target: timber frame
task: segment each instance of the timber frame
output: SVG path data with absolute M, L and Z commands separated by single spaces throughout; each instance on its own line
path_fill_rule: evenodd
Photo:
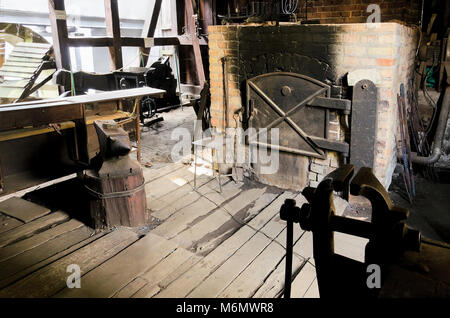
M 69 47 L 108 47 L 110 51 L 110 57 L 111 71 L 123 68 L 122 47 L 126 46 L 139 47 L 146 65 L 151 46 L 180 46 L 189 47 L 191 57 L 195 62 L 195 74 L 188 74 L 193 71 L 181 62 L 179 67 L 188 73 L 187 80 L 188 84 L 194 84 L 202 87 L 206 79 L 207 74 L 203 61 L 208 59 L 201 54 L 201 47 L 208 45 L 207 36 L 203 35 L 197 35 L 195 16 L 195 11 L 200 14 L 199 25 L 206 34 L 208 26 L 214 24 L 215 10 L 215 0 L 201 0 L 197 11 L 192 0 L 177 1 L 173 0 L 168 0 L 177 13 L 177 36 L 165 37 L 154 37 L 155 32 L 163 0 L 156 0 L 152 13 L 145 21 L 141 38 L 121 37 L 118 7 L 118 0 L 104 0 L 105 8 L 105 16 L 107 37 L 68 37 L 65 6 L 64 0 L 48 0 L 54 50 L 57 69 L 62 69 L 70 70 L 70 62 Z

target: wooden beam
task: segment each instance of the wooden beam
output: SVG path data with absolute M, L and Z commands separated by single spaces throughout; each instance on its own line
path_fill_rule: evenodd
M 153 38 L 154 36 L 158 20 L 160 13 L 161 10 L 162 0 L 155 0 L 155 3 L 152 12 L 151 17 L 149 20 L 150 15 L 146 18 L 142 32 L 142 37 L 147 38 Z M 147 48 L 144 46 L 141 50 L 142 53 L 144 53 L 143 58 L 144 67 L 146 65 L 151 51 L 151 47 Z
M 203 32 L 203 34 L 208 34 L 208 26 L 213 25 L 213 13 L 212 8 L 213 10 L 212 4 L 213 6 L 212 0 L 200 0 L 199 2 L 199 6 L 201 18 L 201 25 Z
M 53 46 L 57 70 L 62 69 L 70 70 L 71 68 L 69 48 L 67 44 L 68 35 L 66 19 L 66 14 L 65 9 L 64 0 L 48 0 L 49 8 L 49 16 L 52 30 Z M 65 89 L 61 86 L 59 86 L 59 92 L 63 93 Z
M 195 24 L 193 7 L 192 0 L 185 0 L 185 7 L 187 26 L 187 31 L 191 38 L 196 68 L 199 85 L 202 87 L 205 81 L 205 74 L 201 52 L 200 47 L 199 40 L 196 34 L 196 28 Z
M 109 47 L 110 54 L 111 68 L 112 72 L 114 70 L 121 69 L 123 66 L 122 52 L 121 39 L 120 24 L 118 8 L 118 0 L 104 0 L 105 12 L 105 16 L 107 36 L 113 38 L 112 46 Z
M 109 37 L 81 37 L 79 38 L 68 38 L 67 41 L 68 46 L 73 47 L 108 47 L 113 45 L 113 38 Z M 179 36 L 167 37 L 153 38 L 153 45 L 158 46 L 175 45 L 188 46 L 192 45 L 192 41 L 190 36 L 186 35 L 181 35 Z M 125 37 L 121 37 L 121 45 L 125 47 L 145 47 L 145 39 L 141 38 Z M 208 44 L 207 43 L 206 39 L 203 37 L 199 39 L 199 44 L 203 46 Z

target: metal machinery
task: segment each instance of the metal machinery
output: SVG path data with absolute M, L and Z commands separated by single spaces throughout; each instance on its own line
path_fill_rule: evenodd
M 98 74 L 82 72 L 76 72 L 72 74 L 66 70 L 59 70 L 56 74 L 56 82 L 64 87 L 65 91 L 70 91 L 73 85 L 75 95 L 86 94 L 89 89 L 93 89 L 103 91 L 109 91 L 134 88 L 143 87 L 149 87 L 166 90 L 166 94 L 160 98 L 156 98 L 152 96 L 143 97 L 140 103 L 140 119 L 143 124 L 146 118 L 151 118 L 158 112 L 180 106 L 180 100 L 177 94 L 177 81 L 173 74 L 169 61 L 169 57 L 161 57 L 148 68 L 135 68 L 128 71 L 117 71 L 110 73 L 102 74 Z
M 388 193 L 373 174 L 370 168 L 361 168 L 353 179 L 354 165 L 345 165 L 325 177 L 316 189 L 308 187 L 301 192 L 309 202 L 300 207 L 295 206 L 295 200 L 286 200 L 280 211 L 280 217 L 287 222 L 287 248 L 285 298 L 289 298 L 291 277 L 293 223 L 299 223 L 302 229 L 313 232 L 313 250 L 320 296 L 324 298 L 353 297 L 450 297 L 450 275 L 448 269 L 450 262 L 450 245 L 422 238 L 419 232 L 406 226 L 405 222 L 409 214 L 408 210 L 395 206 L 390 199 Z M 344 197 L 348 200 L 348 195 L 363 196 L 369 200 L 372 206 L 372 218 L 371 223 L 334 215 L 333 191 L 342 192 Z M 365 248 L 365 263 L 359 262 L 334 253 L 334 231 L 370 239 Z M 372 263 L 380 267 L 380 288 L 369 288 L 367 282 L 370 272 L 368 268 Z

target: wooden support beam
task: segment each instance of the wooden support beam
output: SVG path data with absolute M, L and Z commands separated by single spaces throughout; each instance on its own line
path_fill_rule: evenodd
M 146 19 L 144 23 L 144 25 L 141 36 L 144 38 L 153 38 L 154 36 L 157 24 L 161 9 L 162 1 L 163 0 L 155 0 L 155 3 L 152 12 L 151 17 L 149 20 L 150 15 Z M 141 50 L 142 53 L 144 53 L 143 58 L 144 67 L 146 65 L 151 51 L 151 47 L 145 47 L 145 44 L 144 46 Z
M 187 32 L 190 36 L 192 40 L 192 44 L 195 62 L 198 80 L 200 82 L 198 83 L 202 88 L 205 81 L 205 74 L 201 52 L 200 47 L 199 40 L 196 34 L 196 28 L 192 0 L 184 0 L 187 25 Z
M 202 34 L 208 34 L 208 26 L 212 25 L 214 24 L 213 19 L 213 5 L 212 0 L 201 0 L 199 1 L 199 5 L 201 20 L 201 26 L 203 31 Z
M 113 38 L 109 37 L 82 37 L 78 38 L 74 37 L 75 38 L 68 38 L 67 42 L 69 47 L 108 47 L 113 45 Z M 167 37 L 153 38 L 153 45 L 158 46 L 175 45 L 188 46 L 192 45 L 192 41 L 190 36 L 186 35 L 181 35 L 179 36 Z M 145 39 L 141 38 L 125 37 L 121 37 L 121 45 L 124 47 L 145 47 Z M 203 46 L 208 44 L 207 43 L 206 39 L 203 37 L 199 39 L 199 44 Z
M 104 0 L 105 11 L 106 29 L 108 37 L 112 37 L 113 41 L 112 46 L 109 47 L 111 64 L 111 71 L 123 68 L 122 50 L 121 39 L 120 24 L 118 8 L 118 0 Z
M 69 48 L 67 44 L 68 35 L 65 9 L 64 0 L 48 0 L 49 8 L 49 16 L 52 30 L 53 46 L 56 64 L 57 69 L 63 69 L 70 70 L 71 68 Z M 63 86 L 59 86 L 60 93 L 64 92 Z

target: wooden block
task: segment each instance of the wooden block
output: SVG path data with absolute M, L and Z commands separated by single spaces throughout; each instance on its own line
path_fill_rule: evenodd
M 92 234 L 93 230 L 86 227 L 81 227 L 71 231 L 67 232 L 38 246 L 2 262 L 0 262 L 0 280 L 6 279 L 8 277 L 53 255 L 87 238 Z
M 89 272 L 96 267 L 112 257 L 137 240 L 137 235 L 132 231 L 121 228 L 106 235 L 86 246 L 32 273 L 4 289 L 0 290 L 0 298 L 39 298 L 50 297 L 67 286 L 66 283 L 69 273 L 67 273 L 67 267 L 72 264 L 76 264 L 80 266 L 82 275 Z
M 0 233 L 6 232 L 19 226 L 24 224 L 24 222 L 18 220 L 2 214 L 0 214 Z
M 28 237 L 35 233 L 40 232 L 53 226 L 64 222 L 68 220 L 69 216 L 65 213 L 60 211 L 58 211 L 37 219 L 31 222 L 15 228 L 9 231 L 0 234 L 0 247 L 3 247 L 7 245 Z
M 176 248 L 175 244 L 156 235 L 150 233 L 124 250 L 119 254 L 100 265 L 82 277 L 81 282 L 81 288 L 77 289 L 70 289 L 66 288 L 57 294 L 56 297 L 82 298 L 101 297 L 99 298 L 111 297 L 119 290 L 121 289 L 134 279 L 156 264 L 172 252 Z
M 45 215 L 51 212 L 50 209 L 31 202 L 18 197 L 12 197 L 0 203 L 0 212 L 9 216 L 13 217 L 26 223 L 36 219 Z
M 50 240 L 55 238 L 63 234 L 74 230 L 83 226 L 83 223 L 73 219 L 69 221 L 48 230 L 38 234 L 34 235 L 31 237 L 10 245 L 6 247 L 0 248 L 0 263 L 8 259 L 24 252 L 45 243 Z

